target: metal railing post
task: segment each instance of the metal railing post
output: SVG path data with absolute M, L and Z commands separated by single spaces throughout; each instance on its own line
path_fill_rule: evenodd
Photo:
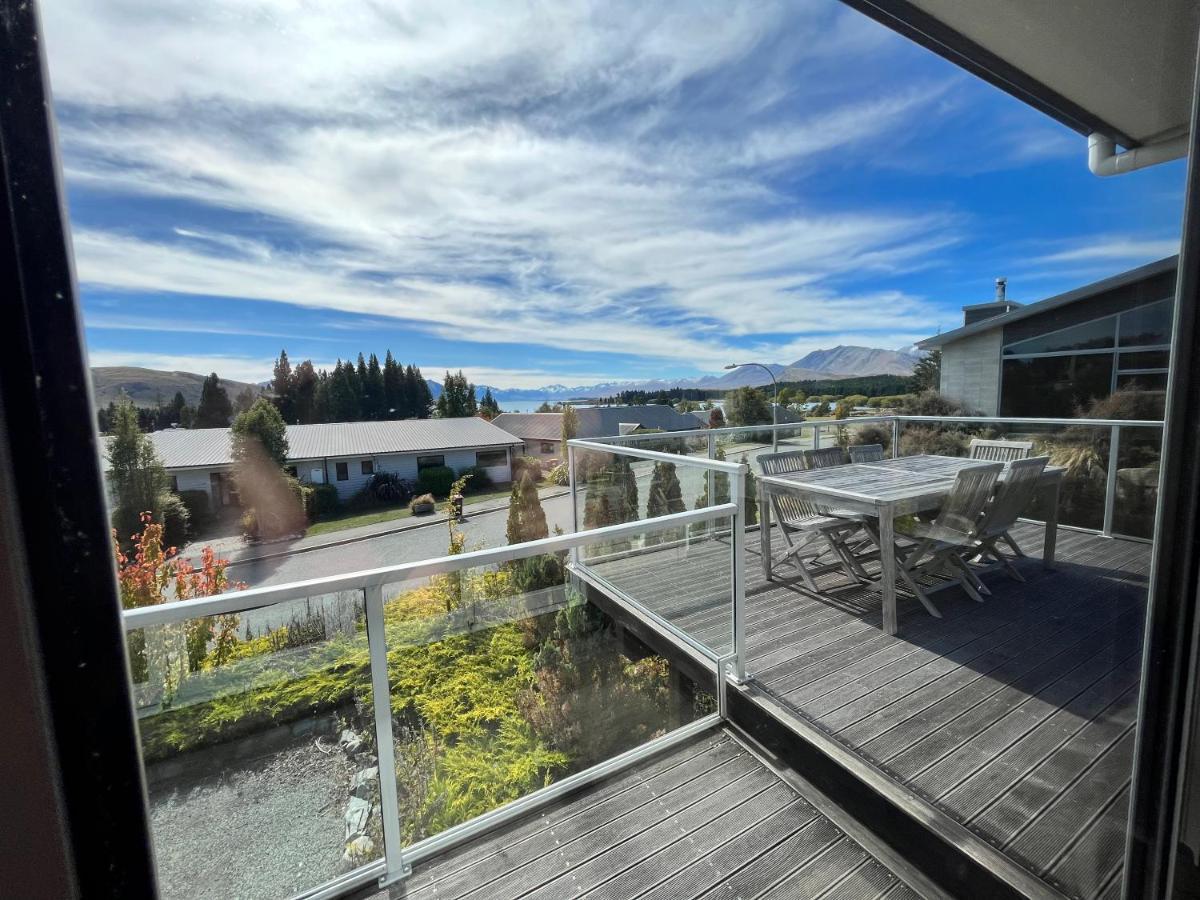
M 821 424 L 815 424 L 813 430 L 813 450 L 820 449 Z
M 730 480 L 731 492 L 730 500 L 737 506 L 732 518 L 731 561 L 732 614 L 732 641 L 733 647 L 732 676 L 735 683 L 742 684 L 746 682 L 745 585 L 743 565 L 745 560 L 744 550 L 746 523 L 746 474 L 749 467 L 744 463 Z
M 571 504 L 571 525 L 572 533 L 577 533 L 579 529 L 577 494 L 577 484 L 575 454 L 575 448 L 567 445 L 567 454 L 569 485 L 569 492 Z M 579 564 L 579 550 L 576 546 L 570 549 L 570 560 L 572 564 Z
M 899 457 L 899 450 L 901 419 L 894 417 L 892 419 L 892 451 L 891 456 L 894 459 Z
M 368 645 L 372 685 L 377 759 L 379 772 L 380 806 L 383 829 L 386 870 L 378 883 L 383 887 L 411 875 L 411 867 L 404 858 L 400 828 L 399 809 L 390 697 L 386 639 L 382 599 L 382 586 L 366 586 L 364 592 Z
M 716 471 L 710 468 L 706 471 L 706 486 L 708 501 L 711 506 L 717 503 L 716 493 Z M 711 433 L 706 436 L 707 440 L 707 458 L 710 460 L 715 460 L 717 447 L 716 436 Z M 713 530 L 713 523 L 709 522 L 704 529 L 704 533 L 709 535 Z
M 1112 537 L 1117 485 L 1117 468 L 1119 459 L 1120 425 L 1115 425 L 1110 427 L 1110 446 L 1108 455 L 1106 479 L 1106 494 L 1102 530 L 1102 534 L 1107 537 Z
M 772 427 L 772 453 L 778 452 L 778 426 L 777 422 L 773 422 Z

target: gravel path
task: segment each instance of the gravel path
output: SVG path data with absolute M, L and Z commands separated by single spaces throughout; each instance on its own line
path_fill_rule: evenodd
M 178 779 L 156 785 L 150 792 L 151 819 L 161 892 L 164 898 L 246 898 L 275 898 L 292 895 L 338 875 L 350 867 L 340 860 L 343 849 L 343 814 L 349 795 L 350 764 L 328 736 L 321 741 L 331 752 L 319 751 L 310 737 L 267 757 L 233 764 L 212 777 Z

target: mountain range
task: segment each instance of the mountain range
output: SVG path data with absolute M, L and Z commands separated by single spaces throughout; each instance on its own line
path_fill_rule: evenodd
M 813 351 L 789 364 L 765 364 L 778 381 L 832 380 L 873 375 L 910 375 L 920 355 L 907 348 L 896 350 L 840 345 L 833 348 Z M 744 386 L 760 386 L 770 384 L 770 377 L 759 366 L 745 366 L 719 374 L 682 378 L 618 381 L 572 386 L 553 384 L 533 389 L 504 389 L 490 387 L 498 402 L 524 400 L 590 398 L 613 396 L 623 391 L 639 390 L 653 392 L 677 387 L 716 390 L 729 390 Z
M 514 389 L 477 385 L 479 394 L 489 387 L 498 402 L 579 399 L 613 396 L 623 391 L 639 390 L 653 392 L 677 387 L 722 390 L 770 384 L 770 377 L 759 366 L 746 366 L 719 374 L 684 378 L 615 381 L 586 385 L 551 384 L 536 388 Z M 766 364 L 778 381 L 828 380 L 875 375 L 909 375 L 919 357 L 908 348 L 897 350 L 851 346 L 839 346 L 829 349 L 815 350 L 789 364 Z M 205 376 L 193 373 L 121 366 L 91 368 L 96 405 L 103 407 L 125 392 L 138 406 L 153 406 L 160 402 L 167 403 L 180 391 L 189 405 L 197 405 Z M 267 382 L 252 385 L 222 378 L 222 385 L 232 399 L 246 387 L 264 388 Z M 441 384 L 427 378 L 434 398 L 441 393 Z

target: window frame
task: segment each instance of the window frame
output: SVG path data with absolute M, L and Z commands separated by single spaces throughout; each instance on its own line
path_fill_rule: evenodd
M 481 468 L 495 468 L 505 466 L 509 464 L 508 449 L 499 449 L 477 450 L 475 454 L 475 465 Z M 503 461 L 499 462 L 489 463 L 484 461 L 483 456 L 492 456 L 503 455 Z
M 340 482 L 349 481 L 349 470 L 347 461 L 335 461 L 335 481 Z
M 375 474 L 374 465 L 374 459 L 365 459 L 360 461 L 360 474 L 364 476 L 372 476 Z
M 418 473 L 426 468 L 445 467 L 445 458 L 444 454 L 427 454 L 416 456 L 416 466 Z M 437 460 L 437 462 L 431 462 L 431 460 Z

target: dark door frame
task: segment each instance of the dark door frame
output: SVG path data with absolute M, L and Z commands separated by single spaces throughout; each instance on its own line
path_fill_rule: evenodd
M 55 783 L 62 802 L 56 817 L 67 839 L 69 861 L 48 853 L 24 860 L 29 873 L 53 865 L 69 878 L 72 867 L 80 897 L 139 898 L 157 896 L 139 745 L 136 734 L 92 405 L 90 376 L 85 360 L 67 221 L 38 15 L 34 3 L 0 1 L 0 168 L 4 177 L 0 221 L 0 377 L 0 441 L 15 484 L 12 519 L 24 542 L 0 545 L 0 568 L 24 570 L 26 586 L 10 599 L 31 622 L 33 643 L 24 656 L 38 673 L 44 690 L 37 711 L 48 724 L 50 751 L 41 756 L 44 777 Z M 8 809 L 0 809 L 0 833 L 27 827 Z M 53 893 L 57 878 L 47 878 L 42 889 Z M 11 734 L 4 743 L 25 740 Z

